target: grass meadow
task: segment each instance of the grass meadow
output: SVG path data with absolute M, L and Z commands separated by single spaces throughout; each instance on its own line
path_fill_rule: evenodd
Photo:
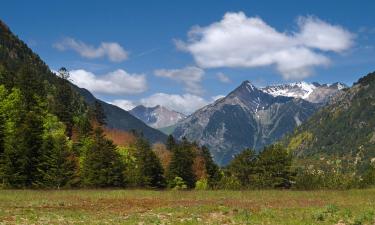
M 169 191 L 135 190 L 104 190 L 61 190 L 51 191 L 29 190 L 0 190 L 0 224 L 273 224 L 337 224 L 341 225 L 348 224 L 375 224 L 375 189 L 338 191 L 282 191 L 272 190 L 250 191 Z

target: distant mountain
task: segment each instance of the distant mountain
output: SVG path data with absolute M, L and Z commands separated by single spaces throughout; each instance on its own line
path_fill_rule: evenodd
M 187 117 L 183 114 L 172 110 L 170 110 L 165 107 L 158 105 L 154 107 L 146 107 L 142 105 L 139 105 L 128 112 L 130 113 L 148 125 L 154 128 L 160 128 L 169 127 L 176 124 L 178 122 Z
M 164 133 L 156 129 L 152 128 L 148 126 L 143 122 L 139 119 L 135 117 L 128 112 L 116 106 L 97 99 L 87 90 L 83 88 L 80 88 L 74 85 L 74 87 L 77 91 L 79 93 L 83 96 L 85 101 L 90 105 L 94 105 L 95 101 L 99 101 L 103 108 L 106 116 L 107 127 L 121 130 L 125 131 L 129 131 L 134 130 L 143 134 L 146 139 L 153 143 L 158 142 L 165 142 L 167 137 Z
M 257 88 L 248 81 L 246 81 L 225 97 L 218 100 L 211 104 L 200 109 L 177 124 L 173 134 L 177 138 L 185 137 L 191 140 L 196 141 L 200 144 L 209 147 L 213 156 L 217 163 L 224 165 L 228 163 L 234 156 L 245 148 L 253 148 L 258 150 L 264 146 L 274 142 L 287 133 L 292 132 L 295 127 L 307 119 L 318 109 L 319 105 L 300 99 L 282 96 L 274 96 L 263 91 Z
M 370 159 L 375 158 L 375 71 L 362 78 L 350 88 L 346 89 L 341 93 L 332 98 L 326 105 L 301 126 L 296 129 L 293 135 L 289 136 L 286 141 L 288 148 L 300 157 L 319 157 L 319 155 L 338 156 L 358 156 L 369 161 Z
M 324 103 L 328 101 L 328 99 L 344 89 L 348 87 L 348 86 L 342 83 L 326 84 L 321 84 L 314 82 L 315 83 L 300 82 L 285 84 L 268 86 L 260 89 L 265 92 L 274 96 L 284 96 L 288 97 L 301 98 L 314 103 Z

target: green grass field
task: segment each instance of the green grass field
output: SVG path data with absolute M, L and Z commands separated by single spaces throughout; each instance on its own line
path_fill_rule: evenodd
M 273 224 L 375 224 L 375 188 L 365 190 L 333 191 L 195 191 L 161 191 L 139 190 L 73 190 L 51 191 L 16 190 L 0 190 L 0 224 Z

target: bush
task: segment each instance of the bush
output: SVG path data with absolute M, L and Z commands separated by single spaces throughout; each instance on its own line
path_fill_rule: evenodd
M 182 178 L 177 176 L 178 177 L 176 177 L 171 181 L 170 181 L 168 185 L 169 187 L 170 188 L 174 190 L 183 190 L 187 189 L 187 187 L 186 183 Z
M 236 177 L 232 176 L 223 176 L 218 185 L 219 190 L 220 189 L 229 190 L 237 190 L 241 189 L 242 186 L 240 182 Z
M 209 186 L 208 184 L 208 180 L 206 179 L 201 179 L 197 181 L 195 185 L 195 189 L 198 190 L 207 190 Z

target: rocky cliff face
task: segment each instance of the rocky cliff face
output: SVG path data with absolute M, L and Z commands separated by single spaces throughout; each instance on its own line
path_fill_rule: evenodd
M 267 145 L 279 139 L 285 134 L 291 132 L 296 126 L 300 124 L 312 115 L 318 109 L 318 104 L 313 103 L 300 99 L 282 96 L 274 96 L 262 90 L 257 88 L 248 81 L 245 81 L 237 88 L 225 97 L 220 99 L 209 105 L 202 108 L 178 123 L 173 133 L 174 136 L 178 138 L 186 137 L 191 140 L 196 141 L 200 144 L 208 146 L 216 162 L 222 165 L 227 164 L 234 156 L 245 148 L 253 148 L 258 150 Z

